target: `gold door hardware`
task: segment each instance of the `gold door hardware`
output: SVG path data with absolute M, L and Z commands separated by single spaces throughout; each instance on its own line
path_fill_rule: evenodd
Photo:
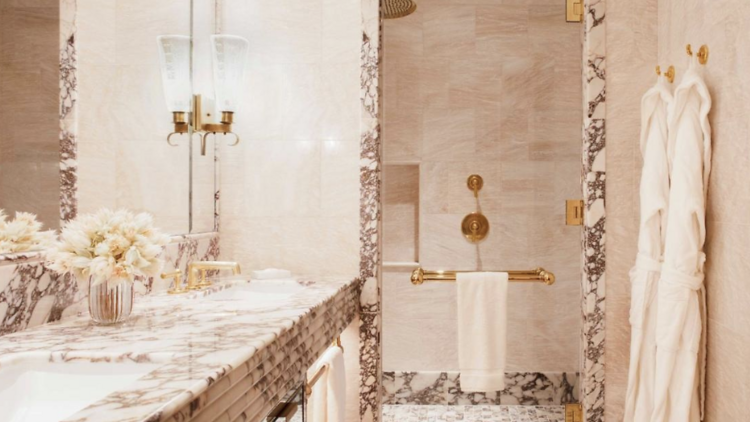
M 669 66 L 668 70 L 664 73 L 664 75 L 669 82 L 673 84 L 676 74 L 674 66 Z M 662 75 L 661 68 L 660 66 L 656 66 L 656 74 L 660 76 Z
M 479 175 L 474 174 L 469 176 L 467 180 L 467 184 L 468 188 L 474 192 L 475 199 L 476 197 L 477 199 L 479 190 L 481 190 L 483 186 L 483 178 Z
M 168 290 L 168 294 L 178 294 L 185 293 L 189 290 L 183 287 L 182 278 L 181 280 L 182 270 L 177 270 L 167 273 L 162 273 L 160 278 L 165 279 L 172 278 L 173 282 L 172 287 Z
M 206 272 L 210 270 L 232 270 L 233 274 L 237 275 L 241 273 L 240 265 L 236 262 L 222 261 L 202 261 L 198 262 L 189 263 L 188 274 L 188 284 L 187 288 L 190 290 L 199 290 L 211 286 L 212 283 L 206 278 Z M 200 281 L 197 281 L 196 276 L 196 271 L 201 271 Z
M 551 285 L 555 283 L 555 277 L 554 273 L 547 271 L 542 268 L 537 268 L 533 270 L 513 270 L 509 271 L 505 270 L 489 271 L 490 272 L 506 272 L 509 276 L 509 281 L 516 282 L 542 282 L 547 285 Z M 427 271 L 417 267 L 411 274 L 411 283 L 414 285 L 420 285 L 426 282 L 454 282 L 458 273 L 467 273 L 473 271 Z
M 193 110 L 188 120 L 188 113 L 184 112 L 174 112 L 173 117 L 174 131 L 167 136 L 167 143 L 171 146 L 178 146 L 171 139 L 173 135 L 178 134 L 188 133 L 189 126 L 193 128 L 193 132 L 199 134 L 201 141 L 201 155 L 206 156 L 206 150 L 207 136 L 211 134 L 216 135 L 217 133 L 230 134 L 235 135 L 235 142 L 230 144 L 230 146 L 236 146 L 240 141 L 239 134 L 232 132 L 233 116 L 233 112 L 222 110 L 219 123 L 205 122 L 204 120 L 211 117 L 210 113 L 203 115 L 201 95 L 193 95 Z
M 583 22 L 583 7 L 583 0 L 566 0 L 566 22 Z
M 327 366 L 322 366 L 306 384 L 305 387 L 305 392 L 307 396 L 311 396 L 313 386 L 315 385 L 326 371 L 328 369 Z M 344 350 L 341 341 L 340 336 L 334 340 L 331 346 L 340 348 L 343 353 Z
M 707 45 L 702 45 L 699 49 L 697 56 L 700 64 L 704 65 L 707 64 L 709 57 L 709 49 Z M 686 51 L 689 56 L 693 55 L 692 47 L 691 44 L 687 44 Z
M 565 422 L 583 422 L 583 416 L 582 405 L 578 403 L 572 404 L 565 404 Z
M 566 200 L 566 225 L 573 226 L 579 226 L 583 224 L 584 206 L 583 200 Z
M 484 239 L 488 234 L 490 225 L 488 220 L 482 213 L 474 212 L 469 214 L 462 220 L 461 229 L 464 236 L 472 243 L 476 243 Z

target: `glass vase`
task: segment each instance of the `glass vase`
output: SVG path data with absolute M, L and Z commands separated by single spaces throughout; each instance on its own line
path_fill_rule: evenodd
M 132 311 L 134 295 L 133 284 L 130 280 L 115 280 L 94 285 L 89 279 L 89 283 L 90 287 L 88 300 L 89 304 L 89 312 L 92 319 L 96 324 L 103 325 L 109 325 L 118 323 L 127 320 Z

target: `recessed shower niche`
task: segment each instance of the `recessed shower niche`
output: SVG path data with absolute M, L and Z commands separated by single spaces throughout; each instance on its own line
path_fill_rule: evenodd
M 383 255 L 383 264 L 385 268 L 415 267 L 419 261 L 419 199 L 420 191 L 419 187 L 420 169 L 418 163 L 386 163 L 383 181 L 383 236 L 384 240 Z

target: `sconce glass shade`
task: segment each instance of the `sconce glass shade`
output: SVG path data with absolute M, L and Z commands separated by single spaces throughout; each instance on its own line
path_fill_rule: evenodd
M 157 37 L 161 67 L 161 71 L 164 91 L 167 107 L 172 112 L 189 112 L 191 107 L 192 93 L 190 74 L 190 47 L 191 41 L 189 36 L 177 35 L 165 35 Z
M 213 69 L 213 76 L 217 110 L 221 112 L 237 112 L 238 102 L 244 86 L 244 75 L 249 47 L 249 42 L 245 38 L 229 35 L 211 35 L 211 42 Z

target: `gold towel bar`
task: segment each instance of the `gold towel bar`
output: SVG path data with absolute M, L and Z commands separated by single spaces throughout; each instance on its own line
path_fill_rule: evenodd
M 310 380 L 306 383 L 305 388 L 305 394 L 309 397 L 312 393 L 312 388 L 319 380 L 326 371 L 328 367 L 324 365 L 322 365 Z M 341 336 L 337 337 L 332 346 L 338 347 L 343 351 L 344 350 L 341 341 L 340 337 Z
M 518 282 L 542 282 L 549 286 L 555 283 L 555 275 L 551 272 L 547 271 L 542 268 L 538 268 L 533 270 L 517 271 L 497 271 L 500 272 L 507 272 L 509 275 L 509 281 Z M 430 282 L 452 282 L 456 280 L 456 275 L 459 273 L 473 272 L 471 271 L 426 271 L 421 268 L 417 268 L 412 272 L 411 279 L 412 284 L 416 285 L 420 285 L 427 281 Z

